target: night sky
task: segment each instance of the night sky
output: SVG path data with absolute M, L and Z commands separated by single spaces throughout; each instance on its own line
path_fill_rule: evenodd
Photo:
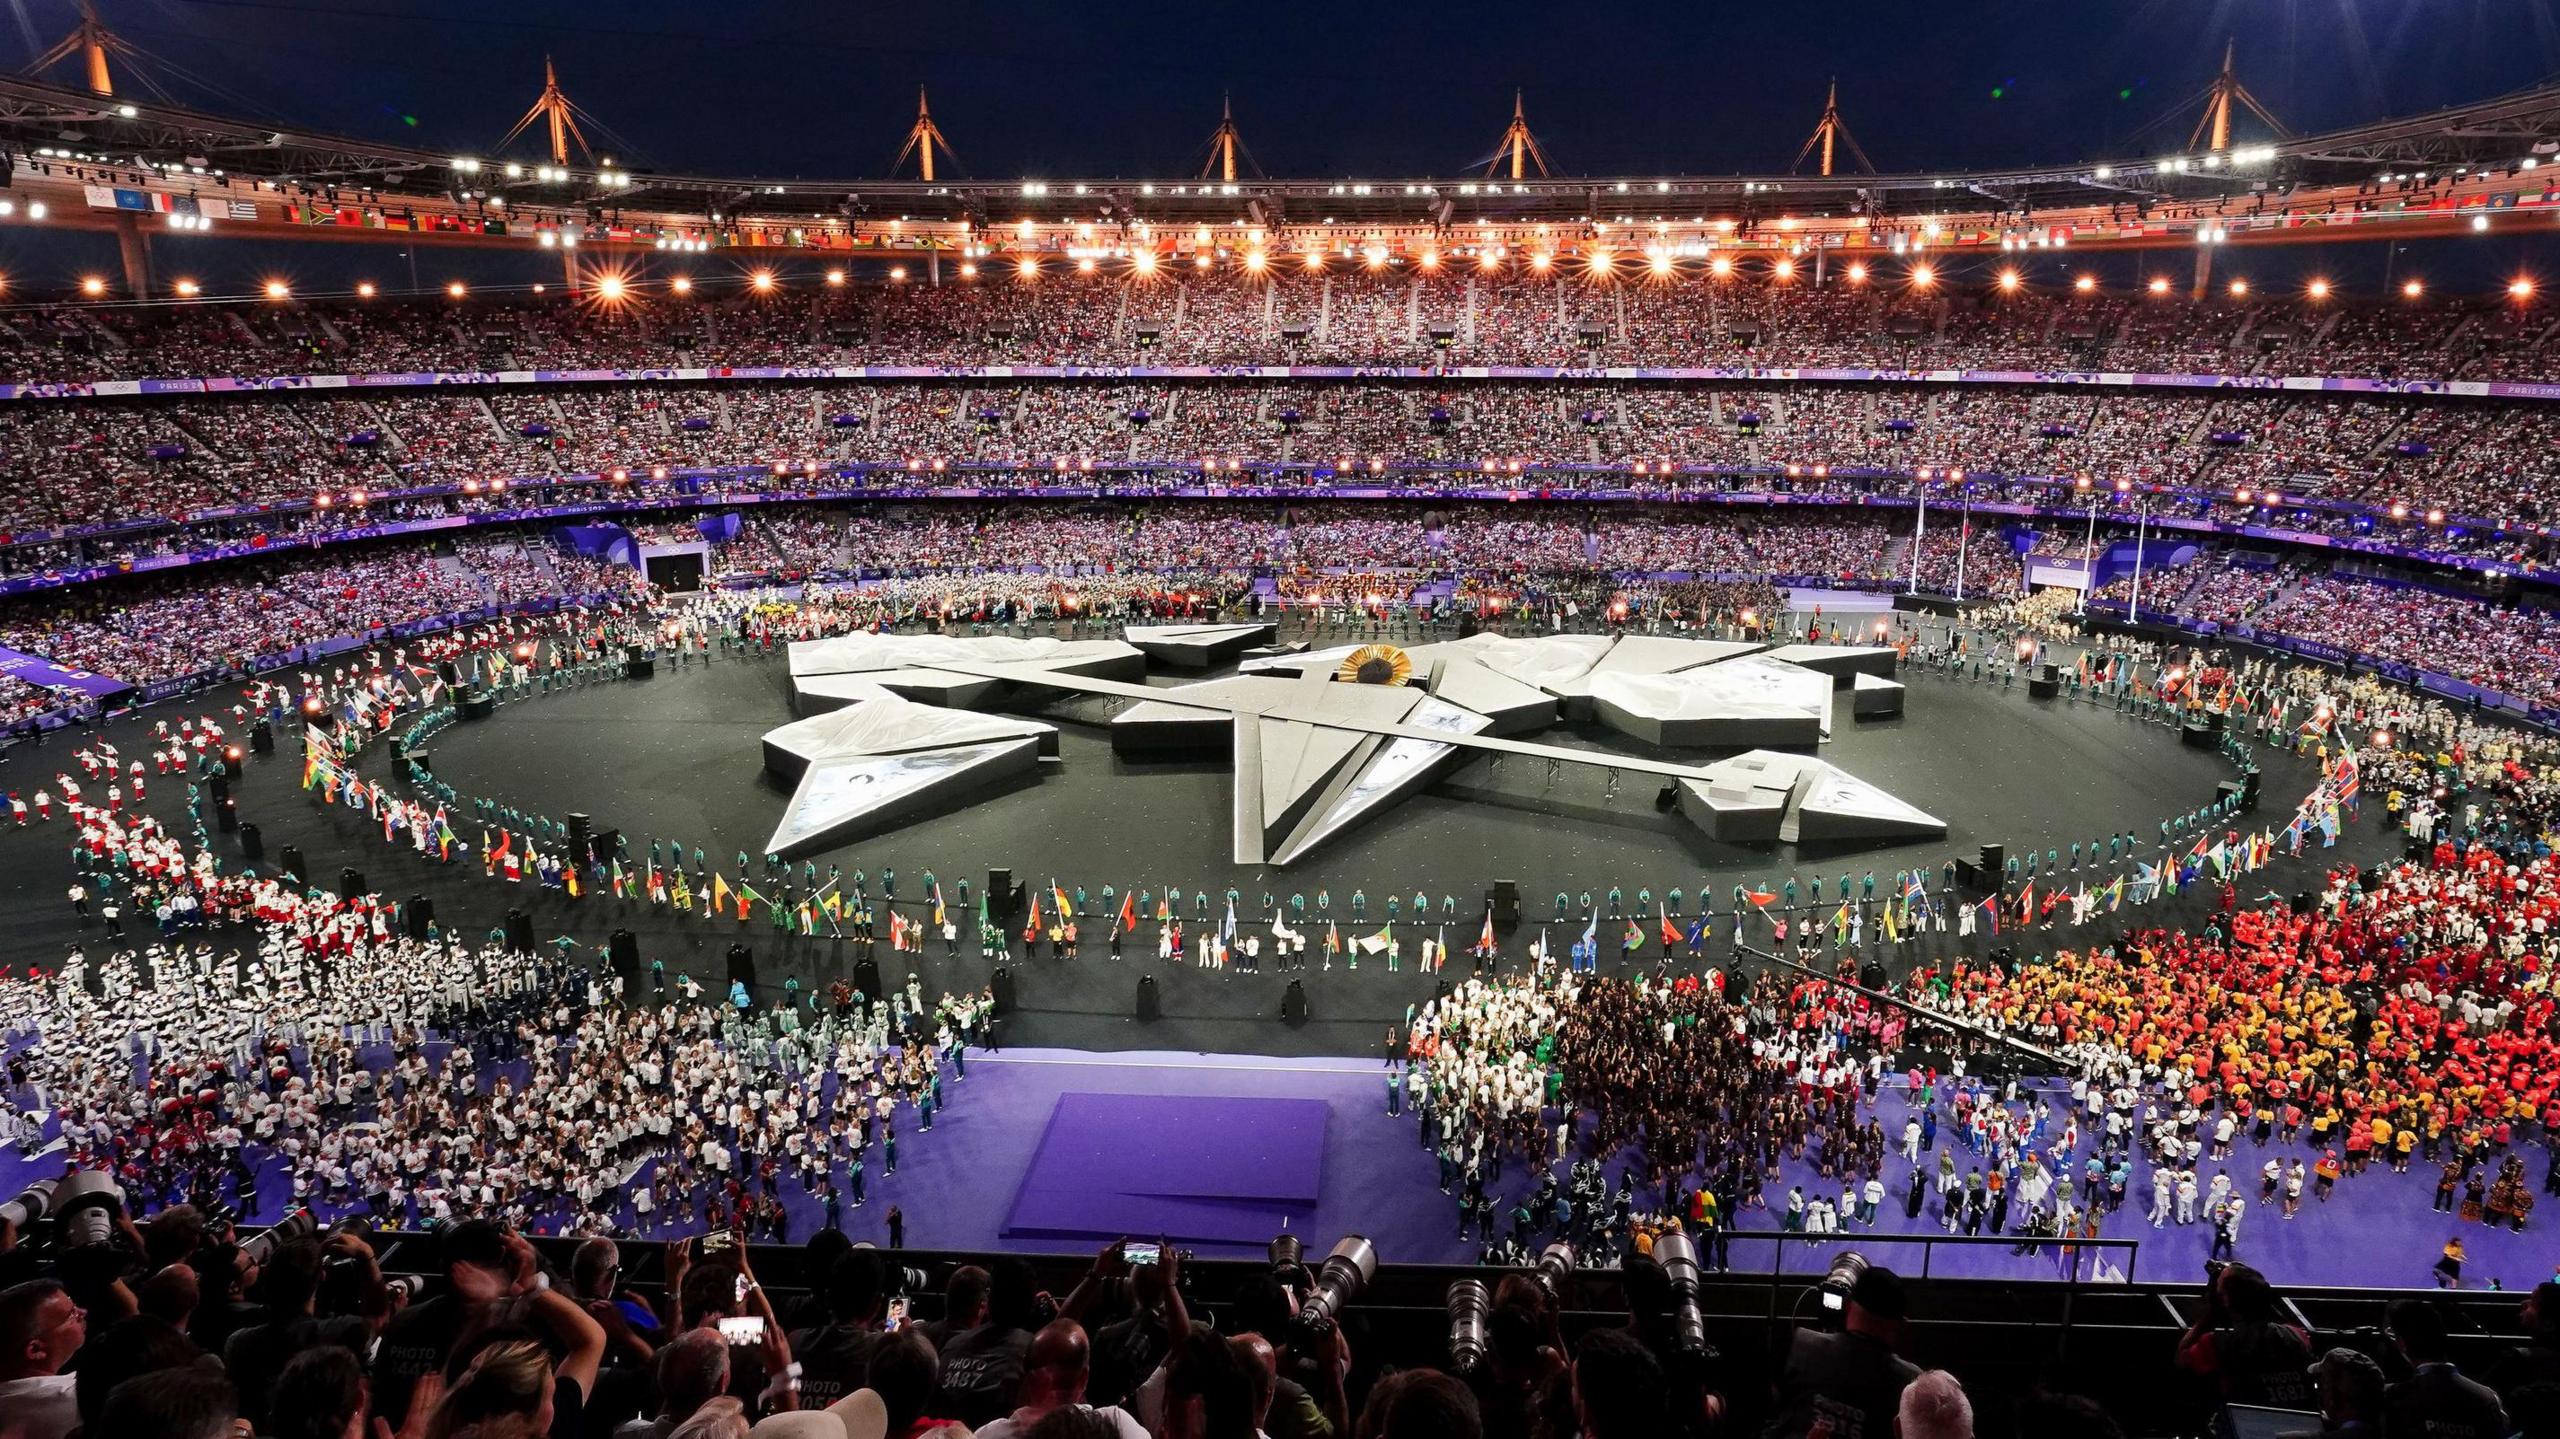
M 2560 71 L 2560 27 L 2549 0 L 2069 0 L 2059 3 L 1587 6 L 1488 3 L 1454 6 L 1141 0 L 1070 6 L 959 0 L 895 5 L 816 0 L 100 0 L 110 27 L 209 84 L 171 83 L 184 100 L 361 136 L 484 154 L 537 93 L 542 55 L 557 55 L 567 91 L 623 139 L 615 157 L 633 165 L 780 176 L 884 175 L 923 85 L 970 175 L 1178 176 L 1197 168 L 1223 89 L 1232 89 L 1245 141 L 1269 174 L 1357 177 L 1456 174 L 1489 156 L 1517 86 L 1560 173 L 1711 173 L 1784 169 L 1819 112 L 1826 77 L 1838 75 L 1849 125 L 1884 170 L 2067 161 L 2165 153 L 2182 146 L 2192 121 L 2168 114 L 2210 79 L 2227 35 L 2238 38 L 2242 79 L 2291 127 L 2313 130 L 2495 94 Z M 8 0 L 28 55 L 72 24 L 68 0 Z

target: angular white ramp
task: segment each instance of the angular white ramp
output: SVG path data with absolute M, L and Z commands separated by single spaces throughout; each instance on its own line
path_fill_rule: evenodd
M 1944 838 L 1945 822 L 1826 762 L 1806 756 L 1757 750 L 1708 766 L 1703 779 L 1681 782 L 1681 811 L 1711 837 L 1730 842 L 1836 843 L 1846 841 Z
M 1235 661 L 1246 649 L 1274 642 L 1278 634 L 1275 623 L 1247 623 L 1132 625 L 1123 628 L 1124 639 L 1151 659 L 1177 669 L 1206 669 Z
M 1038 763 L 1038 745 L 1032 738 L 897 753 L 845 755 L 812 760 L 764 851 L 787 859 L 832 848 L 856 834 L 898 820 L 965 792 L 1033 771 Z
M 1767 651 L 1769 656 L 1832 676 L 1844 688 L 1852 676 L 1861 673 L 1889 679 L 1895 675 L 1899 660 L 1899 651 L 1889 646 L 1831 645 L 1794 644 Z

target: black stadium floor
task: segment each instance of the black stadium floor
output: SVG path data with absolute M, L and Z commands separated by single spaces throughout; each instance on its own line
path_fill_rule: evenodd
M 935 938 L 919 961 L 928 992 L 983 985 L 991 967 L 974 945 L 974 896 L 994 864 L 1037 887 L 1084 885 L 1098 911 L 1102 885 L 1184 890 L 1238 888 L 1247 924 L 1262 895 L 1329 890 L 1346 940 L 1383 922 L 1387 894 L 1425 893 L 1459 899 L 1448 937 L 1462 949 L 1476 937 L 1490 880 L 1517 880 L 1528 924 L 1505 939 L 1505 967 L 1518 966 L 1557 892 L 1654 891 L 1711 892 L 1725 912 L 1737 883 L 1777 885 L 1781 860 L 1801 877 L 1875 872 L 1881 895 L 1895 869 L 1925 865 L 1935 891 L 1940 863 L 1988 841 L 2062 849 L 2128 828 L 2148 848 L 2162 815 L 2203 805 L 2231 769 L 2216 753 L 2181 746 L 2175 733 L 2096 704 L 2048 701 L 1912 669 L 1905 718 L 1854 723 L 1844 695 L 1825 758 L 1950 822 L 1945 842 L 1814 854 L 1713 844 L 1655 802 L 1655 786 L 1631 772 L 1611 792 L 1602 772 L 1578 767 L 1550 785 L 1542 763 L 1472 759 L 1296 868 L 1272 872 L 1228 862 L 1227 764 L 1218 758 L 1130 764 L 1113 757 L 1092 700 L 1071 700 L 1044 714 L 1062 727 L 1061 761 L 1013 788 L 865 839 L 817 862 L 899 874 L 899 899 L 921 912 L 923 872 L 935 872 L 954 901 L 963 874 L 974 889 L 958 961 Z M 555 816 L 582 810 L 644 854 L 652 834 L 696 846 L 733 880 L 739 850 L 758 854 L 789 793 L 761 771 L 759 736 L 791 718 L 786 664 L 779 658 L 734 660 L 507 704 L 490 720 L 451 727 L 429 745 L 436 771 L 459 789 Z M 1297 1027 L 1277 1021 L 1285 976 L 1206 972 L 1155 963 L 1152 925 L 1131 938 L 1125 964 L 1108 959 L 1105 920 L 1088 919 L 1082 960 L 1016 963 L 1018 1014 L 1005 1025 L 1006 1042 L 1100 1049 L 1143 1048 L 1301 1054 L 1367 1053 L 1433 986 L 1414 966 L 1420 934 L 1407 919 L 1403 973 L 1387 974 L 1382 960 L 1305 975 L 1313 1017 Z M 271 867 L 282 845 L 299 845 L 324 884 L 350 864 L 390 896 L 432 895 L 444 926 L 477 938 L 517 904 L 531 912 L 539 941 L 566 933 L 597 952 L 614 927 L 633 929 L 646 959 L 724 989 L 726 947 L 743 938 L 767 987 L 795 975 L 808 987 L 851 975 L 856 942 L 779 936 L 761 914 L 748 926 L 485 879 L 477 862 L 443 867 L 383 843 L 378 825 L 301 792 L 299 737 L 281 737 L 275 756 L 251 758 L 238 792 L 241 816 L 260 827 Z M 104 944 L 95 920 L 79 928 L 64 900 L 69 827 L 61 820 L 0 835 L 0 915 L 25 952 L 49 957 L 74 940 Z M 86 733 L 72 731 L 0 758 L 0 783 L 25 795 L 67 769 Z M 2306 761 L 2268 754 L 2261 822 L 2276 828 L 2317 776 Z M 2103 922 L 2080 934 L 2058 926 L 2006 938 L 2026 955 L 2113 933 Z M 2317 877 L 2286 864 L 2243 884 L 2242 898 L 2314 887 Z M 149 728 L 170 706 L 107 727 L 128 758 L 147 755 Z M 1156 973 L 1164 1017 L 1146 1024 L 1132 1018 L 1136 980 Z M 179 826 L 185 786 L 174 778 L 153 783 L 149 808 Z M 2377 803 L 2334 856 L 2380 852 Z M 1601 751 L 1633 742 L 1562 726 L 1544 738 Z M 2203 890 L 2171 905 L 2115 917 L 2200 919 Z M 1906 948 L 1905 959 L 1951 952 L 1953 933 Z M 369 776 L 390 777 L 388 748 L 378 744 L 362 763 Z M 1581 931 L 1580 916 L 1548 929 L 1558 953 Z M 1602 920 L 1602 952 L 1613 964 L 1622 925 Z M 892 983 L 907 973 L 883 943 L 876 952 Z M 1369 922 L 1355 929 L 1348 902 L 1365 889 Z M 456 832 L 476 845 L 479 826 L 457 811 Z M 149 917 L 127 914 L 128 932 L 146 934 Z M 216 695 L 183 707 L 216 714 Z

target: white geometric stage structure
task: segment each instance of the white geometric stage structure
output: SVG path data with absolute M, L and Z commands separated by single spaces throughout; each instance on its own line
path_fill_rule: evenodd
M 1598 720 L 1614 730 L 1665 747 L 1814 746 L 1831 735 L 1832 678 L 1796 665 L 1753 655 L 1670 673 L 1600 675 L 1589 683 Z
M 1863 674 L 1890 680 L 1896 670 L 1900 652 L 1891 646 L 1857 646 L 1794 644 L 1767 650 L 1767 656 L 1772 659 L 1805 667 L 1834 677 L 1840 687 L 1847 688 L 1853 676 Z
M 1707 766 L 1704 777 L 1682 782 L 1678 798 L 1682 812 L 1715 840 L 1739 843 L 1817 843 L 1944 838 L 1946 823 L 1823 761 L 1803 756 L 1757 750 Z
M 769 731 L 763 738 L 764 766 L 779 777 L 796 781 L 795 792 L 763 852 L 789 858 L 834 847 L 849 833 L 912 815 L 961 793 L 1032 772 L 1043 754 L 1055 755 L 1057 734 L 1053 726 L 1026 720 L 920 704 L 878 687 L 868 696 L 838 701 L 838 707 Z
M 1140 684 L 1149 657 L 1180 668 L 1204 668 L 1271 642 L 1271 625 L 1130 626 L 1128 642 L 858 634 L 791 646 L 795 706 L 809 717 L 766 735 L 767 767 L 800 783 L 769 850 L 790 856 L 1028 770 L 1057 749 L 1055 729 L 1033 721 L 957 712 L 1001 706 L 1016 695 L 1059 690 L 1129 701 L 1108 724 L 1115 753 L 1131 756 L 1223 749 L 1233 758 L 1233 850 L 1236 863 L 1284 865 L 1424 785 L 1468 749 L 1644 773 L 1681 786 L 1681 809 L 1713 837 L 1751 843 L 1943 836 L 1945 825 L 1822 762 L 1761 750 L 1708 767 L 1519 740 L 1564 718 L 1588 718 L 1650 743 L 1671 747 L 1816 746 L 1829 736 L 1834 688 L 1854 686 L 1854 713 L 1899 713 L 1900 684 L 1874 677 L 1875 657 L 1855 651 L 1824 667 L 1793 663 L 1749 643 L 1650 636 L 1473 637 L 1403 649 L 1357 645 L 1247 657 L 1236 674 L 1163 689 Z M 1361 681 L 1336 678 L 1356 654 Z
M 1221 624 L 1128 625 L 1123 631 L 1126 642 L 1143 652 L 1150 659 L 1178 669 L 1203 670 L 1235 662 L 1247 649 L 1275 642 L 1278 628 L 1273 622 Z
M 1830 735 L 1833 680 L 1826 672 L 1770 658 L 1757 643 L 1648 636 L 1561 635 L 1518 638 L 1481 634 L 1455 641 L 1417 646 L 1407 651 L 1417 676 L 1437 667 L 1458 672 L 1453 689 L 1470 690 L 1479 671 L 1487 682 L 1502 684 L 1504 704 L 1473 707 L 1496 718 L 1496 734 L 1528 732 L 1562 719 L 1593 720 L 1633 738 L 1668 747 L 1813 746 Z M 1330 672 L 1356 645 L 1244 662 L 1247 673 Z
M 1900 681 L 1863 672 L 1853 675 L 1852 696 L 1852 715 L 1859 719 L 1894 717 L 1904 713 L 1906 686 Z
M 809 714 L 867 698 L 884 688 L 923 703 L 975 709 L 993 704 L 1007 688 L 1002 682 L 934 667 L 943 663 L 1025 666 L 1087 677 L 1137 681 L 1145 674 L 1146 654 L 1121 641 L 1080 641 L 999 636 L 905 636 L 861 632 L 819 640 L 793 642 L 788 654 L 798 711 Z

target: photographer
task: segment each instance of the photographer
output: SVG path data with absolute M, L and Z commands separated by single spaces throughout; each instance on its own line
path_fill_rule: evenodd
M 455 1402 L 459 1375 L 446 1373 L 458 1359 L 493 1383 L 505 1377 L 523 1381 L 499 1400 L 485 1382 L 479 1395 L 463 1404 L 512 1402 L 531 1394 L 533 1364 L 526 1357 L 485 1366 L 472 1358 L 521 1334 L 538 1334 L 558 1357 L 543 1355 L 541 1385 L 547 1407 L 564 1416 L 562 1434 L 575 1434 L 576 1416 L 592 1393 L 605 1348 L 604 1331 L 564 1294 L 552 1289 L 529 1242 L 492 1221 L 474 1218 L 455 1225 L 442 1236 L 440 1251 L 451 1291 L 405 1309 L 386 1327 L 375 1358 L 374 1413 L 390 1420 L 409 1413 L 412 1388 L 428 1375 L 444 1374 L 449 1381 L 447 1402 Z
M 320 1344 L 338 1344 L 361 1354 L 371 1330 L 360 1321 L 322 1320 L 315 1316 L 315 1301 L 323 1273 L 323 1252 L 316 1242 L 306 1239 L 277 1246 L 259 1271 L 257 1297 L 265 1309 L 261 1322 L 234 1331 L 221 1351 L 224 1367 L 236 1388 L 242 1416 L 262 1429 L 268 1418 L 267 1397 L 277 1377 L 296 1354 Z
M 2180 1340 L 2176 1358 L 2180 1368 L 2214 1385 L 2220 1402 L 2288 1408 L 2309 1408 L 2312 1397 L 2307 1379 L 2312 1347 L 2303 1329 L 2281 1319 L 2276 1293 L 2262 1274 L 2246 1264 L 2229 1263 L 2211 1271 L 2202 1311 Z
M 1533 1433 L 1567 1431 L 1571 1428 L 1570 1387 L 1559 1383 L 1569 1369 L 1555 1305 L 1547 1289 L 1524 1275 L 1506 1275 L 1492 1293 L 1484 1321 L 1482 1358 L 1471 1367 L 1460 1365 L 1461 1377 L 1477 1398 L 1482 1430 L 1488 1439 L 1525 1439 Z
M 1297 1293 L 1275 1277 L 1265 1276 L 1244 1282 L 1230 1307 L 1231 1328 L 1240 1335 L 1259 1334 L 1273 1346 L 1275 1355 L 1275 1392 L 1264 1428 L 1271 1439 L 1328 1439 L 1348 1433 L 1348 1403 L 1344 1383 L 1349 1367 L 1349 1350 L 1337 1324 L 1309 1342 L 1297 1339 Z
M 1835 1439 L 1885 1439 L 1892 1434 L 1902 1392 L 1923 1371 L 1899 1354 L 1907 1333 L 1907 1303 L 1901 1279 L 1889 1269 L 1869 1266 L 1857 1275 L 1846 1296 L 1839 1332 L 1798 1329 L 1789 1332 L 1779 1357 L 1774 1414 L 1763 1439 L 1801 1439 L 1820 1431 Z
M 951 1338 L 941 1355 L 939 1412 L 975 1428 L 1010 1412 L 1027 1364 L 1033 1332 L 1046 1322 L 1048 1307 L 1027 1261 L 1005 1257 L 992 1265 L 987 1322 Z
M 830 1313 L 825 1322 L 790 1334 L 791 1349 L 802 1366 L 802 1405 L 821 1409 L 867 1385 L 869 1360 L 883 1337 L 879 1326 L 885 1267 L 877 1249 L 855 1249 L 835 1260 L 826 1285 Z

